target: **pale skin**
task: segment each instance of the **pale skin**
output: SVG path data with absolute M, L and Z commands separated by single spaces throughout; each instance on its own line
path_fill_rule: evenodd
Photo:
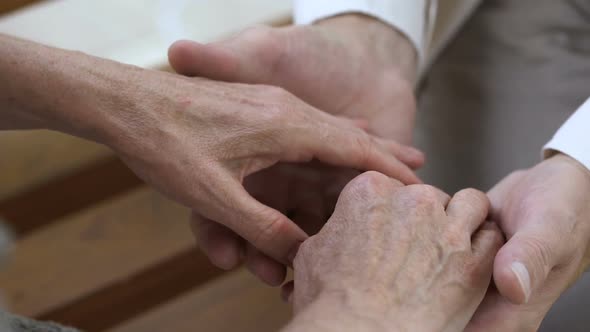
M 208 45 L 202 45 L 190 42 L 179 42 L 170 49 L 170 60 L 175 69 L 183 74 L 217 78 L 229 81 L 266 83 L 279 85 L 328 112 L 366 118 L 369 123 L 369 130 L 376 135 L 408 143 L 412 135 L 415 107 L 412 84 L 416 79 L 416 54 L 414 48 L 401 34 L 390 27 L 371 18 L 359 15 L 344 15 L 324 20 L 313 26 L 272 29 L 251 29 L 228 40 Z M 581 273 L 589 268 L 590 212 L 588 201 L 590 194 L 590 171 L 569 156 L 559 154 L 528 170 L 517 172 L 501 182 L 489 192 L 493 205 L 493 213 L 509 240 L 495 261 L 494 278 L 499 290 L 491 290 L 482 307 L 469 327 L 470 331 L 536 331 L 546 313 L 563 291 L 578 279 Z M 266 280 L 279 280 L 283 275 L 280 264 L 252 255 L 246 258 L 246 264 L 258 275 L 266 275 Z M 218 238 L 223 245 L 202 248 L 214 262 L 224 254 L 218 248 L 238 248 L 244 244 L 227 232 Z M 195 228 L 200 238 L 206 238 L 212 231 L 220 228 L 218 223 L 195 218 Z M 305 218 L 315 224 L 322 224 L 326 217 L 323 213 L 321 217 Z M 230 267 L 239 264 L 239 256 L 233 254 L 228 261 Z M 294 212 L 306 216 L 313 215 L 302 205 Z M 275 194 L 269 201 L 280 207 Z M 355 96 L 343 104 L 344 97 Z
M 494 264 L 494 281 L 499 291 L 491 290 L 466 331 L 472 332 L 489 331 L 491 326 L 497 330 L 513 332 L 528 332 L 537 331 L 543 319 L 553 304 L 566 289 L 574 283 L 590 267 L 590 172 L 581 164 L 564 154 L 558 154 L 529 169 L 517 171 L 508 176 L 489 192 L 492 205 L 492 218 L 497 221 L 508 238 L 508 243 L 499 251 Z
M 423 157 L 419 151 L 396 142 L 372 136 L 365 131 L 366 120 L 332 116 L 307 104 L 280 87 L 219 82 L 201 78 L 197 79 L 125 65 L 75 52 L 62 50 L 0 35 L 0 129 L 52 129 L 95 141 L 111 147 L 130 168 L 144 180 L 169 197 L 189 207 L 204 217 L 216 220 L 253 245 L 256 249 L 283 264 L 290 264 L 298 245 L 308 237 L 301 228 L 280 212 L 259 202 L 247 193 L 242 184 L 244 178 L 280 162 L 305 163 L 315 159 L 326 165 L 355 169 L 380 171 L 406 183 L 419 183 L 411 168 L 421 164 Z
M 464 190 L 451 197 L 435 188 L 423 185 L 406 186 L 381 174 L 368 172 L 351 181 L 342 192 L 333 215 L 321 231 L 304 242 L 295 259 L 295 286 L 293 296 L 295 319 L 283 330 L 288 332 L 307 331 L 386 331 L 462 332 L 482 300 L 490 283 L 495 255 L 503 242 L 503 237 L 497 225 L 485 221 L 488 214 L 489 202 L 485 194 L 471 189 Z
M 416 75 L 416 51 L 405 37 L 389 26 L 364 16 L 348 15 L 327 20 L 316 26 L 295 26 L 276 29 L 261 27 L 252 28 L 220 42 L 206 45 L 188 41 L 177 42 L 169 49 L 170 64 L 181 74 L 234 82 L 276 85 L 286 89 L 311 104 L 331 114 L 355 118 L 360 117 L 367 120 L 369 133 L 407 144 L 411 144 L 416 106 L 413 88 Z M 260 200 L 284 213 L 290 213 L 295 221 L 310 235 L 316 233 L 330 216 L 339 193 L 346 183 L 359 173 L 323 167 L 279 165 L 246 180 L 247 189 Z M 226 269 L 234 268 L 243 261 L 252 272 L 270 285 L 280 285 L 284 280 L 286 272 L 284 264 L 263 255 L 217 220 L 204 218 L 195 212 L 192 222 L 200 247 L 217 266 Z

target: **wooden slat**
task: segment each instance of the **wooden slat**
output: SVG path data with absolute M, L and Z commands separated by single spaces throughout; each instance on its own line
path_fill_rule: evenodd
M 106 147 L 58 133 L 46 131 L 22 131 L 18 132 L 0 132 L 0 187 L 0 200 L 13 196 L 45 183 L 55 177 L 59 177 L 79 168 L 111 155 L 111 153 Z
M 21 237 L 57 219 L 80 210 L 84 209 L 111 197 L 140 186 L 143 182 L 117 158 L 112 157 L 73 171 L 66 175 L 51 179 L 46 183 L 36 186 L 29 190 L 4 200 L 0 200 L 0 213 L 17 236 Z
M 0 1 L 0 15 L 5 14 L 11 11 L 18 9 L 40 1 L 41 0 L 4 0 Z
M 201 252 L 194 248 L 178 255 L 156 266 L 136 274 L 78 300 L 40 315 L 39 319 L 45 321 L 56 321 L 70 326 L 74 326 L 86 332 L 100 332 L 115 326 L 176 297 L 222 274 L 222 271 L 212 266 Z
M 159 332 L 164 331 L 185 332 L 204 331 L 227 332 L 264 332 L 277 331 L 288 322 L 290 315 L 290 307 L 281 301 L 278 289 L 265 286 L 245 271 L 240 270 L 201 287 L 171 302 L 140 317 L 113 329 L 108 332 Z
M 158 194 L 148 189 L 139 189 L 128 195 L 108 201 L 95 208 L 77 214 L 38 230 L 32 234 L 18 241 L 11 264 L 0 272 L 0 284 L 9 308 L 16 313 L 28 316 L 38 317 L 95 293 L 104 288 L 116 284 L 194 248 L 194 241 L 187 223 L 188 213 L 186 209 L 168 201 Z

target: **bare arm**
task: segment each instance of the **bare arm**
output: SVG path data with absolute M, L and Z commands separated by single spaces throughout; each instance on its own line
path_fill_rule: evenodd
M 248 29 L 231 38 L 210 44 L 202 44 L 190 41 L 178 41 L 169 50 L 170 63 L 180 74 L 233 82 L 280 86 L 315 107 L 334 115 L 367 120 L 367 130 L 377 136 L 407 144 L 412 142 L 416 106 L 413 87 L 416 78 L 417 62 L 416 49 L 404 35 L 387 24 L 365 15 L 350 14 L 325 19 L 312 26 L 291 26 L 279 28 L 258 27 Z M 355 174 L 346 169 L 334 170 L 314 169 L 310 171 L 288 165 L 280 165 L 272 170 L 275 181 L 268 181 L 268 176 L 251 177 L 246 187 L 256 194 L 259 199 L 283 211 L 288 206 L 293 219 L 303 219 L 310 235 L 320 229 L 330 215 L 339 192 Z M 271 285 L 281 284 L 285 276 L 285 269 L 271 260 L 252 254 L 242 261 L 240 254 L 244 245 L 240 237 L 227 231 L 217 220 L 208 220 L 195 216 L 192 223 L 199 239 L 216 238 L 214 246 L 200 240 L 201 248 L 211 259 L 214 264 L 222 268 L 232 268 L 244 261 L 255 275 Z M 417 169 L 425 162 L 422 154 L 405 161 Z M 294 201 L 309 201 L 307 190 L 318 194 L 313 204 L 290 204 Z M 298 186 L 276 184 L 293 182 Z M 292 188 L 306 188 L 306 191 Z M 317 181 L 312 178 L 327 180 Z
M 57 130 L 106 143 L 107 132 L 112 131 L 115 124 L 115 117 L 131 110 L 121 107 L 126 104 L 125 97 L 130 97 L 134 79 L 142 70 L 85 55 L 81 53 L 57 49 L 3 35 L 0 35 L 0 108 L 0 117 L 1 129 L 40 128 Z
M 268 255 L 285 264 L 289 262 L 290 252 L 307 236 L 298 226 L 278 211 L 262 204 L 248 194 L 241 183 L 245 177 L 281 162 L 306 162 L 315 158 L 328 164 L 356 169 L 374 169 L 407 182 L 419 181 L 409 167 L 395 157 L 405 155 L 409 149 L 394 142 L 371 137 L 353 120 L 331 116 L 304 103 L 283 89 L 270 86 L 220 82 L 199 78 L 192 79 L 173 74 L 144 69 L 0 35 L 0 129 L 43 128 L 61 131 L 99 142 L 110 147 L 143 179 L 171 198 L 193 209 L 205 218 L 217 220 Z

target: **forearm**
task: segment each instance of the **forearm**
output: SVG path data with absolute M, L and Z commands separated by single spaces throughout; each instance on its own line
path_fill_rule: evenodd
M 129 110 L 129 102 L 124 97 L 130 89 L 130 84 L 140 69 L 85 55 L 81 53 L 57 49 L 3 35 L 0 35 L 0 99 L 0 129 L 17 129 L 32 128 L 57 130 L 104 143 L 121 122 L 116 120 Z

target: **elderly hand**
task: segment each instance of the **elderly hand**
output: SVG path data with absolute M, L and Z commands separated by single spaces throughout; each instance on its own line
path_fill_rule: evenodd
M 235 82 L 276 85 L 285 88 L 310 104 L 329 113 L 367 121 L 366 129 L 373 134 L 407 144 L 411 143 L 414 124 L 415 104 L 413 89 L 416 67 L 416 53 L 411 43 L 397 31 L 379 21 L 365 16 L 346 15 L 325 20 L 314 26 L 294 26 L 282 28 L 257 27 L 249 29 L 229 39 L 216 43 L 204 45 L 188 41 L 177 42 L 170 49 L 170 64 L 181 74 Z M 353 170 L 311 166 L 297 166 L 281 164 L 246 179 L 246 188 L 256 198 L 290 216 L 309 234 L 315 234 L 330 216 L 342 187 L 359 173 Z M 241 262 L 236 252 L 245 251 L 246 264 L 252 272 L 271 285 L 278 285 L 284 280 L 285 267 L 262 254 L 214 221 L 195 214 L 193 224 L 201 247 L 217 266 L 230 269 Z M 405 162 L 413 168 L 423 165 L 423 156 L 417 153 L 412 156 L 406 154 Z
M 277 261 L 288 264 L 298 243 L 306 238 L 305 233 L 280 212 L 260 203 L 249 195 L 241 183 L 245 177 L 280 162 L 308 162 L 315 159 L 326 164 L 361 169 L 374 169 L 400 179 L 407 184 L 419 181 L 403 161 L 406 152 L 414 150 L 391 141 L 373 137 L 358 127 L 355 121 L 333 116 L 309 106 L 281 88 L 268 86 L 218 82 L 202 79 L 191 79 L 168 73 L 140 72 L 134 79 L 141 83 L 136 92 L 125 97 L 131 110 L 114 127 L 125 127 L 110 136 L 110 144 L 133 170 L 145 180 L 176 200 L 192 208 L 202 216 L 219 222 Z
M 537 330 L 546 314 L 557 299 L 590 265 L 590 173 L 585 167 L 566 155 L 559 154 L 530 169 L 513 173 L 491 190 L 489 194 L 493 208 L 493 219 L 498 222 L 509 240 L 499 252 L 494 262 L 494 279 L 497 290 L 492 289 L 476 314 L 467 331 L 483 331 L 524 332 Z
M 293 299 L 296 313 L 302 315 L 296 317 L 293 326 L 309 322 L 306 330 L 373 331 L 391 330 L 394 326 L 396 331 L 463 331 L 485 294 L 491 279 L 494 256 L 504 241 L 499 229 L 494 223 L 485 223 L 489 202 L 485 194 L 471 189 L 460 191 L 452 198 L 435 188 L 422 185 L 403 186 L 398 182 L 375 172 L 368 172 L 354 179 L 343 191 L 333 215 L 321 231 L 304 242 L 301 246 L 294 262 L 295 284 Z M 329 321 L 340 321 L 343 326 L 337 329 L 328 328 Z M 315 320 L 321 310 L 324 317 Z

